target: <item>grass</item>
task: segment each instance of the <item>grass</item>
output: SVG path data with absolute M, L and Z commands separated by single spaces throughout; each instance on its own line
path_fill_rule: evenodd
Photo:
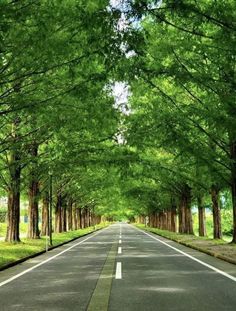
M 7 228 L 7 224 L 5 223 L 0 223 L 0 237 L 5 237 Z M 20 233 L 24 235 L 27 233 L 27 224 L 25 223 L 20 223 Z
M 41 239 L 33 240 L 23 238 L 21 243 L 9 243 L 3 242 L 5 241 L 0 242 L 0 268 L 6 265 L 21 259 L 45 250 L 46 246 L 46 237 L 42 237 Z M 53 246 L 59 245 L 63 243 L 90 233 L 94 231 L 94 227 L 90 227 L 78 230 L 55 234 L 53 234 Z M 103 223 L 96 226 L 96 230 L 107 226 L 107 223 Z
M 227 242 L 231 242 L 232 238 L 232 234 L 230 232 L 232 229 L 233 224 L 232 223 L 233 215 L 232 217 L 232 212 L 228 210 L 221 210 L 222 220 L 222 230 L 223 240 L 225 240 Z M 208 238 L 213 239 L 213 216 L 210 214 L 206 214 L 206 230 Z M 199 214 L 195 213 L 193 215 L 193 225 L 194 233 L 197 237 L 198 235 L 198 215 Z
M 163 230 L 156 228 L 145 227 L 145 225 L 141 224 L 137 224 L 135 225 L 141 229 L 144 229 L 150 231 L 159 235 L 178 242 L 188 241 L 188 242 L 201 240 L 210 241 L 214 241 L 214 243 L 219 244 L 227 244 L 227 242 L 223 240 L 214 240 L 209 237 L 200 237 L 195 235 L 183 234 L 172 232 L 171 232 L 167 230 Z

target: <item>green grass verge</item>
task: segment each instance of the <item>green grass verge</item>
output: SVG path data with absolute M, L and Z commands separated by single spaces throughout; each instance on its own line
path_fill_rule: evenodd
M 222 240 L 214 240 L 208 237 L 200 237 L 195 235 L 183 234 L 172 232 L 166 230 L 162 230 L 157 228 L 144 227 L 146 226 L 142 224 L 135 224 L 136 227 L 155 233 L 159 235 L 178 242 L 184 242 L 188 243 L 195 242 L 200 240 L 202 241 L 206 241 L 211 242 L 217 245 L 222 244 L 226 245 L 227 243 L 226 241 Z
M 4 237 L 5 239 L 7 228 L 7 224 L 5 223 L 0 223 L 0 237 Z M 28 225 L 25 223 L 20 223 L 20 233 L 22 234 L 26 234 L 27 232 Z
M 12 243 L 0 242 L 0 268 L 19 260 L 45 250 L 46 246 L 46 237 L 42 237 L 41 239 L 34 240 L 30 240 L 25 238 L 19 243 Z M 94 227 L 88 227 L 88 228 L 72 231 L 57 234 L 53 234 L 53 246 L 59 245 L 71 240 L 82 236 L 95 231 Z M 96 226 L 96 230 L 106 227 L 109 223 L 104 223 Z

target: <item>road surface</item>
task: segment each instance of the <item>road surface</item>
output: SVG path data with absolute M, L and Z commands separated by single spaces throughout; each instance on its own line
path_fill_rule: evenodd
M 152 311 L 184 310 L 209 311 L 236 310 L 236 266 L 227 263 L 152 234 L 141 231 L 128 224 L 119 223 L 44 254 L 7 270 L 0 272 L 0 311 L 22 310 L 45 311 L 64 310 L 113 311 L 117 310 Z

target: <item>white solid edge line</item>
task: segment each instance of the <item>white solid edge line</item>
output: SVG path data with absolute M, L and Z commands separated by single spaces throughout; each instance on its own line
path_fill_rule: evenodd
M 226 277 L 227 278 L 231 279 L 231 280 L 236 282 L 236 277 L 232 276 L 231 275 L 204 262 L 182 251 L 176 248 L 161 240 L 142 230 L 135 227 L 133 227 L 137 230 L 143 233 L 165 245 L 174 250 L 197 262 L 204 266 L 205 266 L 214 271 Z
M 122 254 L 122 248 L 120 247 L 118 247 L 118 254 Z
M 120 245 L 122 242 L 120 238 L 119 243 Z
M 122 279 L 122 266 L 121 262 L 117 262 L 116 269 L 116 277 L 114 278 L 118 279 Z
M 39 263 L 32 267 L 27 269 L 20 273 L 15 275 L 12 277 L 0 283 L 0 287 L 9 283 L 16 279 L 33 270 L 52 260 L 68 251 L 77 246 L 81 244 L 95 236 L 100 233 L 109 228 L 110 227 L 107 227 L 102 230 L 98 232 L 97 232 L 91 236 L 90 236 L 86 238 L 82 241 L 71 246 L 65 250 L 47 259 L 46 260 Z

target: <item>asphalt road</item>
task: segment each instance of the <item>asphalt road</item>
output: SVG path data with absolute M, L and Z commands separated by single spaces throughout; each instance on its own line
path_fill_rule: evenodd
M 152 234 L 147 234 L 127 224 L 115 224 L 106 229 L 85 237 L 4 271 L 0 272 L 0 311 L 23 310 L 32 310 L 36 311 L 47 310 L 76 310 L 103 311 L 108 310 L 115 311 L 132 310 L 137 311 L 150 310 L 165 311 L 172 310 L 185 311 L 183 310 L 209 311 L 236 310 L 236 266 L 227 263 Z

